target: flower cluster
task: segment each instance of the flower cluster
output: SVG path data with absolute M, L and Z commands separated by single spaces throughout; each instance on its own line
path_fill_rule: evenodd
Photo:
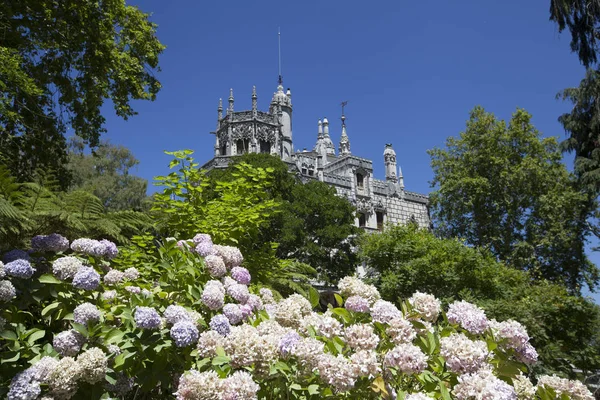
M 114 243 L 105 239 L 99 241 L 97 240 L 84 238 L 74 240 L 71 244 L 71 249 L 75 252 L 92 256 L 97 257 L 103 257 L 109 259 L 115 258 L 118 253 L 118 249 Z
M 510 369 L 499 370 L 506 362 L 526 372 L 525 364 L 536 362 L 537 356 L 525 328 L 516 321 L 490 322 L 481 308 L 463 301 L 451 304 L 444 320 L 440 301 L 430 294 L 417 292 L 400 306 L 381 298 L 377 289 L 355 277 L 342 278 L 338 286 L 345 300 L 323 312 L 315 312 L 307 298 L 297 293 L 278 301 L 268 288 L 249 287 L 251 276 L 237 247 L 213 245 L 210 235 L 198 234 L 192 239 L 175 243 L 175 238 L 165 240 L 169 261 L 164 275 L 157 277 L 158 268 L 149 268 L 141 273 L 134 267 L 122 268 L 122 260 L 110 262 L 96 258 L 83 261 L 75 256 L 49 256 L 53 274 L 62 281 L 72 280 L 72 285 L 54 285 L 68 291 L 59 295 L 71 302 L 80 301 L 70 317 L 65 317 L 65 307 L 45 306 L 44 317 L 64 332 L 43 331 L 52 341 L 52 347 L 42 343 L 37 333 L 36 354 L 59 354 L 60 358 L 44 357 L 12 378 L 8 399 L 66 399 L 84 396 L 90 388 L 108 391 L 113 397 L 125 397 L 137 384 L 141 397 L 164 398 L 172 392 L 177 399 L 205 399 L 238 400 L 269 397 L 271 390 L 289 390 L 296 397 L 318 396 L 352 398 L 369 398 L 376 396 L 422 400 L 452 396 L 457 399 L 519 400 L 544 398 L 544 391 L 576 399 L 591 400 L 591 395 L 582 383 L 551 376 L 541 377 L 536 387 L 523 375 L 510 375 Z M 13 251 L 6 266 L 0 263 L 0 302 L 11 301 L 16 295 L 15 285 L 21 292 L 28 281 L 4 280 L 5 276 L 23 278 L 35 272 L 25 255 Z M 70 245 L 74 251 L 95 257 L 113 258 L 118 251 L 112 242 L 78 238 Z M 169 363 L 159 386 L 148 387 L 143 364 L 137 359 L 154 353 L 160 366 Z M 59 248 L 60 238 L 39 237 L 34 240 L 38 252 L 49 252 Z M 0 329 L 19 329 L 20 321 L 0 319 Z M 177 359 L 194 369 L 184 372 L 175 368 L 181 364 Z M 141 277 L 143 281 L 133 286 L 128 283 Z M 200 273 L 189 270 L 189 266 L 200 268 Z M 2 314 L 12 318 L 12 311 Z
M 69 249 L 69 243 L 68 239 L 57 233 L 55 233 L 48 235 L 40 235 L 36 236 L 31 239 L 31 247 L 33 251 L 40 252 L 63 252 Z
M 52 271 L 55 276 L 59 279 L 65 281 L 73 278 L 79 269 L 83 267 L 83 263 L 78 258 L 71 256 L 67 256 L 56 259 L 52 264 Z
M 150 307 L 145 307 L 139 306 L 135 308 L 134 319 L 137 327 L 144 329 L 158 329 L 161 325 L 161 319 L 159 314 L 154 308 Z
M 414 311 L 416 312 L 426 321 L 432 322 L 436 320 L 441 310 L 441 302 L 434 296 L 429 294 L 423 293 L 417 291 L 407 300 L 411 305 Z
M 481 334 L 488 328 L 489 322 L 484 311 L 480 308 L 472 304 L 465 301 L 453 302 L 449 307 L 447 314 L 448 321 L 455 324 L 459 324 L 464 329 L 473 334 Z
M 92 384 L 104 381 L 107 371 L 108 360 L 102 350 L 98 348 L 91 348 L 80 354 L 77 358 L 65 357 L 59 360 L 49 357 L 43 357 L 35 364 L 17 375 L 12 379 L 7 397 L 12 400 L 23 399 L 37 399 L 41 393 L 41 384 L 47 385 L 51 398 L 62 399 L 69 399 L 77 392 L 78 382 L 84 382 Z
M 196 370 L 191 370 L 183 374 L 179 382 L 179 386 L 175 395 L 178 400 L 217 399 L 229 400 L 246 399 L 248 400 L 257 399 L 257 393 L 259 389 L 259 385 L 254 382 L 251 375 L 245 371 L 236 371 L 230 376 L 224 379 L 220 379 L 218 375 L 213 371 L 200 372 Z
M 474 341 L 468 338 L 463 333 L 454 333 L 448 337 L 444 337 L 440 339 L 441 348 L 440 353 L 445 359 L 447 367 L 452 371 L 460 374 L 467 372 L 475 372 L 486 364 L 489 353 L 486 343 L 480 340 Z
M 4 265 L 4 270 L 7 275 L 18 278 L 27 279 L 32 277 L 35 271 L 35 270 L 31 265 L 29 261 L 24 259 L 16 259 L 16 260 L 8 262 Z

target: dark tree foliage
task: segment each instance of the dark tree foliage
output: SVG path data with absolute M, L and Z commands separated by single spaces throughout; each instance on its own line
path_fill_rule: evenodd
M 153 100 L 161 86 L 152 73 L 158 69 L 158 57 L 165 47 L 156 38 L 156 25 L 149 21 L 149 15 L 121 0 L 94 1 L 90 0 L 3 0 L 0 5 L 0 160 L 8 164 L 12 172 L 21 180 L 31 179 L 36 168 L 54 169 L 63 183 L 67 183 L 68 175 L 63 167 L 67 160 L 66 143 L 63 135 L 69 128 L 93 147 L 98 145 L 105 119 L 101 112 L 105 100 L 111 100 L 117 115 L 126 119 L 135 114 L 130 101 L 141 99 Z
M 551 0 L 550 5 L 550 20 L 556 22 L 560 32 L 567 28 L 572 35 L 571 46 L 572 51 L 577 53 L 581 62 L 585 67 L 589 67 L 597 62 L 597 48 L 599 36 L 598 28 L 600 21 L 600 2 L 593 0 Z
M 360 231 L 354 226 L 355 208 L 344 198 L 336 196 L 335 190 L 323 182 L 311 181 L 305 184 L 300 181 L 298 177 L 289 172 L 289 166 L 278 158 L 267 154 L 248 154 L 234 158 L 233 165 L 244 162 L 256 167 L 271 168 L 274 181 L 268 196 L 282 202 L 282 211 L 271 217 L 269 229 L 264 230 L 258 242 L 278 242 L 277 256 L 282 259 L 294 259 L 312 266 L 318 271 L 322 280 L 334 282 L 344 276 L 353 273 L 358 263 L 358 259 L 354 250 L 356 238 Z M 216 181 L 232 179 L 232 174 L 236 171 L 231 167 L 224 170 L 211 171 L 211 180 Z
M 500 320 L 513 319 L 526 326 L 532 342 L 540 355 L 540 362 L 535 368 L 536 373 L 561 373 L 574 377 L 577 367 L 585 372 L 600 368 L 600 349 L 598 345 L 600 337 L 600 307 L 586 298 L 572 295 L 562 286 L 543 280 L 534 280 L 529 273 L 510 268 L 497 261 L 490 252 L 478 247 L 467 246 L 459 240 L 439 238 L 429 231 L 420 229 L 415 225 L 388 227 L 384 233 L 376 235 L 364 235 L 360 240 L 360 258 L 376 272 L 374 280 L 384 299 L 398 303 L 418 291 L 431 293 L 447 304 L 459 299 L 475 303 L 484 309 L 488 317 Z

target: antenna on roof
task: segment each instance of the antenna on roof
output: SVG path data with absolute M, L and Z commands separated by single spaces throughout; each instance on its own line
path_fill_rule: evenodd
M 281 62 L 281 37 L 280 28 L 278 28 L 278 77 L 279 75 L 278 80 L 279 85 L 282 85 L 283 79 L 282 81 Z

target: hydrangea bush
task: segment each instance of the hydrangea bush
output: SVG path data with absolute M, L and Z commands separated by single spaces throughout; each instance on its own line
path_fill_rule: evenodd
M 298 294 L 281 299 L 268 288 L 251 285 L 252 276 L 243 266 L 243 256 L 236 247 L 214 245 L 209 236 L 200 234 L 189 240 L 168 239 L 158 244 L 154 261 L 122 267 L 115 244 L 105 240 L 77 239 L 71 243 L 56 234 L 34 239 L 32 252 L 10 252 L 0 264 L 0 395 L 9 399 L 104 399 L 113 398 L 240 399 L 486 399 L 593 399 L 585 385 L 552 375 L 528 378 L 529 368 L 538 357 L 523 326 L 517 322 L 488 320 L 483 309 L 466 302 L 454 302 L 444 312 L 439 300 L 426 293 L 417 292 L 398 307 L 380 298 L 377 289 L 351 276 L 338 283 L 337 305 L 317 313 L 318 298 L 312 302 Z

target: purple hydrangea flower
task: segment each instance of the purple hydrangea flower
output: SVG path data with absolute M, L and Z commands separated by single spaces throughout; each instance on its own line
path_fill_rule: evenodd
M 243 257 L 240 251 L 237 247 L 229 246 L 214 245 L 213 248 L 217 255 L 221 256 L 225 263 L 228 268 L 232 268 L 236 266 L 240 266 L 243 261 Z
M 163 314 L 168 323 L 172 325 L 178 322 L 183 321 L 191 321 L 190 315 L 184 307 L 176 305 L 169 305 L 165 310 Z
M 290 331 L 281 337 L 279 341 L 279 351 L 282 356 L 286 357 L 291 354 L 294 349 L 296 345 L 301 339 L 299 334 L 295 331 Z
M 210 243 L 212 246 L 212 239 L 210 235 L 206 234 L 198 233 L 200 234 L 196 234 L 192 240 L 193 240 L 194 244 L 206 243 Z
M 99 286 L 100 282 L 100 275 L 95 271 L 93 267 L 84 267 L 86 266 L 80 268 L 75 275 L 72 283 L 75 288 L 86 290 L 95 290 Z
M 387 323 L 391 320 L 395 318 L 402 318 L 403 316 L 396 306 L 392 303 L 384 300 L 377 300 L 371 309 L 371 314 L 374 321 L 382 323 Z
M 519 360 L 524 363 L 529 365 L 537 363 L 538 358 L 538 354 L 534 347 L 530 343 L 526 343 L 517 349 L 516 350 L 516 355 Z
M 223 313 L 227 318 L 231 325 L 235 325 L 242 321 L 244 317 L 243 313 L 239 305 L 230 303 L 224 305 L 223 309 Z
M 239 283 L 244 285 L 248 285 L 249 284 L 251 280 L 251 276 L 249 272 L 246 268 L 240 267 L 233 267 L 231 270 L 231 277 Z
M 8 263 L 15 260 L 21 259 L 29 261 L 30 259 L 30 255 L 26 252 L 22 250 L 16 249 L 14 249 L 4 254 L 3 259 L 3 263 Z
M 112 259 L 117 256 L 118 252 L 118 249 L 115 243 L 105 239 L 104 239 L 99 242 L 104 246 L 104 248 L 102 254 L 105 258 L 110 259 Z
M 80 351 L 82 346 L 85 342 L 85 337 L 80 333 L 72 329 L 70 330 L 61 332 L 54 337 L 52 344 L 53 348 L 60 354 L 64 357 L 72 357 L 76 355 Z
M 208 281 L 205 285 L 201 298 L 202 302 L 211 310 L 217 310 L 223 307 L 224 303 L 224 290 L 223 286 L 220 282 L 216 281 Z
M 61 252 L 65 251 L 69 249 L 69 242 L 66 238 L 59 234 L 54 233 L 49 235 L 40 235 L 36 236 L 31 239 L 31 246 L 34 251 L 41 252 L 51 251 L 52 252 Z
M 101 244 L 99 241 L 87 238 L 82 238 L 74 240 L 71 244 L 71 249 L 76 252 L 93 256 L 99 257 L 103 256 L 105 249 L 105 245 Z
M 213 277 L 221 277 L 227 273 L 227 269 L 223 260 L 220 256 L 210 254 L 205 257 L 205 266 L 209 273 Z
M 211 330 L 215 331 L 221 335 L 225 336 L 229 335 L 231 328 L 229 321 L 226 316 L 220 314 L 216 314 L 218 315 L 213 316 L 209 324 Z
M 127 268 L 124 272 L 124 277 L 127 279 L 132 281 L 138 279 L 140 274 L 137 268 L 133 267 L 129 267 L 131 268 Z
M 125 289 L 126 290 L 131 293 L 134 294 L 140 294 L 142 290 L 141 289 L 140 287 L 136 286 L 126 286 Z
M 237 301 L 241 303 L 245 303 L 247 302 L 250 295 L 249 291 L 247 286 L 240 284 L 233 284 L 227 288 L 227 294 L 229 295 Z
M 185 347 L 197 342 L 199 337 L 199 332 L 197 328 L 193 322 L 184 320 L 178 322 L 173 325 L 170 331 L 170 337 L 174 340 L 177 347 Z
M 245 304 L 246 305 L 250 306 L 252 311 L 256 311 L 264 309 L 264 306 L 261 298 L 258 296 L 254 294 L 250 294 Z
M 15 375 L 10 384 L 7 399 L 12 400 L 36 400 L 41 393 L 40 383 L 34 379 L 34 371 L 30 368 Z
M 101 314 L 97 307 L 90 303 L 86 302 L 76 307 L 73 313 L 75 322 L 81 324 L 85 325 L 89 322 L 96 322 L 100 320 Z
M 16 260 L 6 263 L 4 267 L 6 274 L 15 277 L 20 278 L 27 279 L 32 277 L 35 271 L 35 269 L 31 266 L 30 262 L 24 259 L 16 259 Z
M 115 269 L 111 269 L 111 270 L 107 272 L 104 276 L 103 280 L 106 285 L 115 285 L 122 282 L 125 278 L 124 273 L 120 271 Z
M 246 319 L 252 315 L 254 311 L 253 310 L 252 306 L 248 304 L 245 304 L 240 306 L 240 309 L 242 313 L 243 317 L 243 319 Z
M 16 291 L 13 285 L 10 281 L 6 280 L 2 280 L 4 281 L 0 281 L 0 301 L 5 302 L 7 302 L 11 300 L 15 297 L 16 297 Z
M 345 303 L 345 308 L 350 311 L 356 312 L 369 313 L 370 309 L 368 300 L 360 296 L 355 295 L 348 297 Z
M 138 306 L 135 310 L 134 317 L 136 324 L 139 328 L 146 329 L 158 329 L 161 324 L 161 319 L 159 314 L 154 308 L 150 307 L 142 307 Z
M 214 254 L 213 244 L 209 242 L 203 242 L 198 244 L 197 244 L 194 249 L 195 252 L 202 257 L 205 257 Z
M 480 308 L 472 304 L 465 301 L 456 301 L 450 305 L 447 314 L 448 322 L 455 324 L 459 324 L 463 328 L 473 334 L 481 334 L 488 328 L 489 322 L 484 311 Z
M 80 268 L 84 267 L 82 263 L 78 258 L 71 256 L 66 256 L 57 259 L 53 262 L 52 266 L 52 270 L 55 276 L 62 281 L 73 278 Z

